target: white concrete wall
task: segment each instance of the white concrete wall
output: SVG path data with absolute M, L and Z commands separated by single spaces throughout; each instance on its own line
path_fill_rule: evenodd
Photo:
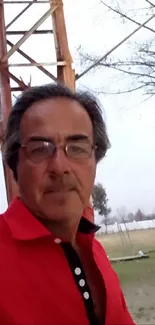
M 108 225 L 107 230 L 108 233 L 115 233 L 119 232 L 119 226 L 123 232 L 124 231 L 129 230 L 129 231 L 134 230 L 141 230 L 146 229 L 155 228 L 155 220 L 146 220 L 144 221 L 137 221 L 139 222 L 134 221 L 129 223 L 126 223 L 125 225 L 122 223 L 118 225 L 116 223 L 112 225 Z M 106 228 L 105 225 L 102 225 L 101 228 L 98 233 L 101 234 L 101 233 L 105 233 Z

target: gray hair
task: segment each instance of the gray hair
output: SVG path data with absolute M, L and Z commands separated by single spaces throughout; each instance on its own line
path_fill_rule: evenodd
M 8 166 L 12 170 L 15 180 L 17 181 L 18 152 L 20 147 L 20 124 L 22 117 L 24 113 L 33 103 L 53 98 L 58 98 L 62 97 L 77 101 L 87 112 L 91 120 L 93 127 L 94 143 L 97 147 L 95 153 L 96 161 L 97 163 L 105 156 L 106 152 L 110 146 L 105 123 L 102 116 L 102 111 L 98 102 L 94 96 L 87 92 L 73 92 L 62 84 L 52 84 L 34 87 L 28 89 L 23 92 L 16 101 L 12 108 L 11 112 L 8 119 L 4 141 L 4 157 L 5 161 Z M 68 109 L 65 106 L 64 109 Z

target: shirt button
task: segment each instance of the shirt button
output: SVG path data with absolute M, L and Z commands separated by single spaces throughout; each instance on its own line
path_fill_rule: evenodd
M 79 281 L 79 285 L 82 287 L 84 287 L 85 283 L 85 281 L 86 280 L 82 279 Z
M 80 275 L 81 274 L 81 270 L 78 266 L 77 269 L 76 267 L 74 271 L 76 275 Z
M 61 239 L 57 238 L 55 238 L 54 241 L 55 243 L 60 244 L 61 243 Z
M 85 291 L 83 295 L 86 300 L 90 299 L 89 298 L 89 294 L 86 290 L 86 293 Z

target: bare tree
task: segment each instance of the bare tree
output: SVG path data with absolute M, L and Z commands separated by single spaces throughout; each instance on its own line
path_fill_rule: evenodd
M 142 89 L 144 94 L 151 96 L 155 95 L 155 29 L 147 25 L 148 21 L 151 21 L 155 16 L 155 4 L 148 0 L 145 0 L 146 4 L 147 4 L 146 8 L 143 8 L 144 15 L 148 18 L 143 24 L 136 19 L 132 17 L 134 15 L 127 14 L 121 9 L 122 1 L 117 1 L 116 5 L 114 6 L 107 4 L 105 1 L 101 0 L 101 4 L 110 11 L 122 19 L 123 24 L 127 21 L 133 22 L 133 27 L 137 26 L 133 33 L 131 33 L 109 51 L 103 56 L 99 54 L 86 53 L 83 48 L 79 48 L 79 53 L 81 60 L 85 66 L 89 65 L 83 72 L 77 75 L 77 80 L 92 69 L 102 68 L 107 69 L 112 69 L 120 75 L 125 75 L 129 77 L 131 82 L 131 87 L 127 86 L 127 89 L 119 89 L 111 93 L 119 94 L 123 93 L 136 91 Z M 111 55 L 115 50 L 117 48 L 121 46 L 127 39 L 131 39 L 130 41 L 134 49 L 133 55 L 125 59 L 121 59 Z M 142 28 L 148 31 L 148 38 L 145 42 L 139 43 L 132 42 L 132 35 Z M 106 93 L 108 92 L 104 89 L 101 89 L 101 92 Z
M 123 223 L 125 221 L 127 214 L 127 210 L 125 206 L 121 206 L 120 208 L 117 208 L 116 213 L 117 211 L 117 215 L 119 222 Z

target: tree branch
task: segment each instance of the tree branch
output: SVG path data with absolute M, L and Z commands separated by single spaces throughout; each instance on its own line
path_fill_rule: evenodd
M 135 20 L 131 18 L 125 14 L 113 8 L 105 3 L 104 1 L 100 0 L 102 4 L 114 12 L 118 14 L 124 18 L 125 18 L 134 23 L 140 26 L 141 24 Z M 145 25 L 142 27 L 144 28 L 154 33 L 155 33 L 155 30 Z
M 148 18 L 145 22 L 141 24 L 129 34 L 122 40 L 118 43 L 111 49 L 102 56 L 102 57 L 92 64 L 86 69 L 81 73 L 79 74 L 77 74 L 76 79 L 77 80 L 83 76 L 98 65 L 99 63 L 105 59 L 113 52 L 125 42 L 141 29 L 145 25 L 155 17 L 155 13 Z
M 155 76 L 153 76 L 149 74 L 144 73 L 140 73 L 132 71 L 130 71 L 119 68 L 116 66 L 110 65 L 112 66 L 108 66 L 108 68 L 111 68 L 117 70 L 126 74 L 138 76 L 136 77 L 146 77 L 155 79 Z
M 131 93 L 141 89 L 145 87 L 145 85 L 140 85 L 140 86 L 133 88 L 122 91 L 114 92 L 108 92 L 108 94 L 113 95 L 118 95 L 122 94 Z M 107 92 L 102 91 L 98 91 L 98 93 L 107 94 Z
M 155 3 L 154 5 L 151 1 L 148 0 L 144 0 L 151 5 L 153 7 L 155 7 Z

